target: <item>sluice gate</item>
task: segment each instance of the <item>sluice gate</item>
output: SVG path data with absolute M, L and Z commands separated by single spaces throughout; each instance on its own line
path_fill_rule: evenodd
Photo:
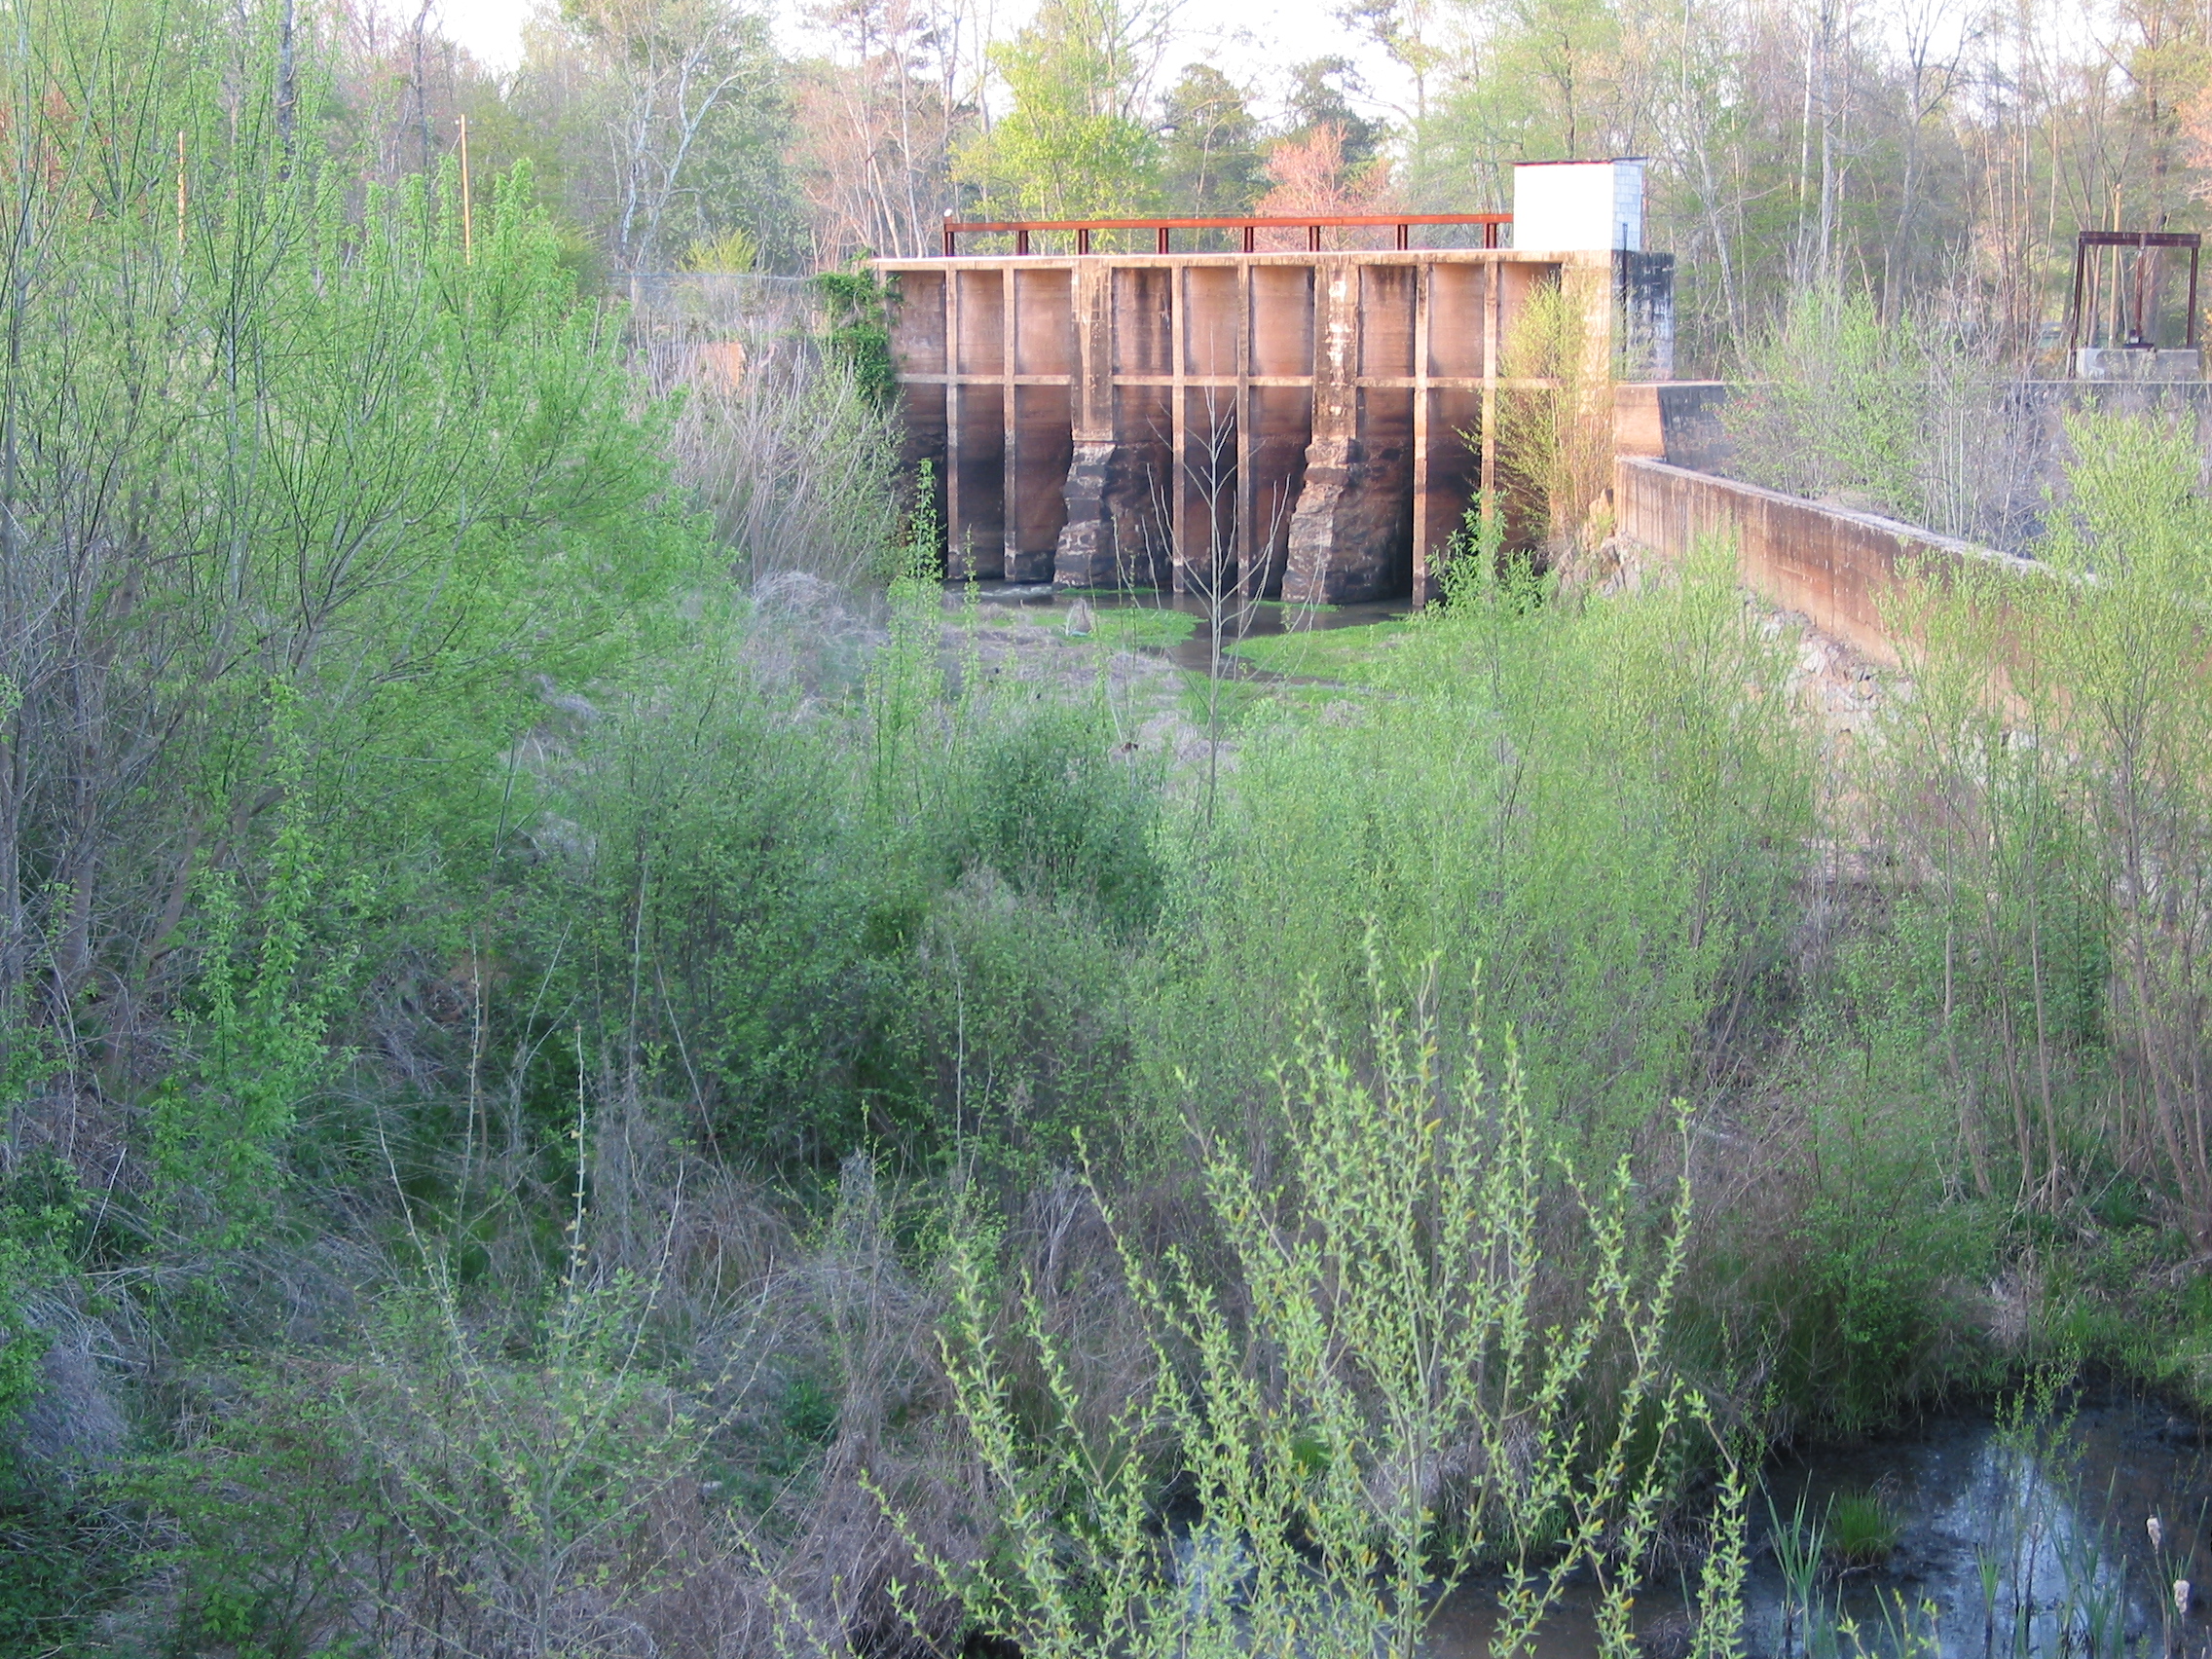
M 1595 247 L 1413 249 L 1404 224 L 1390 248 L 1324 250 L 1319 224 L 1293 249 L 1216 251 L 1164 251 L 1166 228 L 1149 252 L 1017 253 L 878 262 L 892 291 L 892 350 L 907 422 L 906 461 L 940 480 L 949 574 L 1074 586 L 1161 586 L 1202 594 L 1229 589 L 1309 604 L 1431 595 L 1445 546 L 1479 492 L 1499 484 L 1499 400 L 1524 385 L 1504 373 L 1518 315 L 1542 284 L 1584 297 L 1581 343 L 1602 390 L 1608 375 L 1663 379 L 1670 369 L 1672 256 L 1641 252 L 1641 189 L 1634 222 L 1614 223 L 1620 191 L 1603 202 Z M 1029 243 L 1031 232 L 1062 231 L 1076 247 L 1093 245 L 1086 227 L 993 226 Z M 1568 171 L 1621 172 L 1612 163 Z

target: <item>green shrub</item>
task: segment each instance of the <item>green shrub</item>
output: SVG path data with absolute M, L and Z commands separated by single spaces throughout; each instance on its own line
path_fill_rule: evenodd
M 295 1369 L 248 1364 L 194 1379 L 207 1394 L 193 1431 L 166 1449 L 136 1458 L 114 1479 L 110 1493 L 159 1518 L 162 1539 L 138 1565 L 170 1574 L 176 1590 L 172 1645 L 182 1654 L 233 1652 L 281 1659 L 347 1648 L 342 1637 L 361 1589 L 354 1573 L 391 1544 L 390 1522 L 371 1466 L 360 1457 L 336 1387 L 340 1369 L 326 1364 Z
M 89 1650 L 97 1618 L 116 1601 L 142 1565 L 129 1530 L 86 1493 L 38 1481 L 12 1458 L 0 1466 L 0 1550 L 7 1566 L 0 1572 L 0 1654 L 38 1655 Z
M 1157 780 L 1111 753 L 1115 735 L 1098 708 L 1085 704 L 1044 704 L 984 724 L 960 817 L 949 837 L 954 855 L 965 867 L 990 867 L 1020 891 L 1084 904 L 1124 937 L 1143 932 L 1155 920 L 1162 898 L 1163 872 L 1152 842 L 1161 808 Z
M 1647 1207 L 1623 1164 L 1604 1183 L 1552 1178 L 1516 1056 L 1488 1056 L 1474 1038 L 1447 1083 L 1432 1023 L 1378 1012 L 1356 1059 L 1311 1013 L 1274 1075 L 1287 1134 L 1279 1164 L 1256 1177 L 1240 1139 L 1200 1136 L 1189 1147 L 1223 1252 L 1209 1270 L 1180 1248 L 1158 1260 L 1094 1192 L 1120 1248 L 1121 1280 L 1145 1335 L 1139 1371 L 1101 1401 L 1083 1397 L 1086 1357 L 1047 1322 L 1043 1285 L 1023 1285 L 1016 1332 L 1001 1329 L 998 1239 L 973 1216 L 952 1230 L 945 1367 L 999 1533 L 995 1550 L 972 1571 L 924 1553 L 985 1633 L 1040 1656 L 1297 1650 L 1410 1655 L 1423 1650 L 1426 1611 L 1476 1567 L 1502 1565 L 1499 1647 L 1515 1647 L 1545 1620 L 1570 1574 L 1591 1574 L 1603 1653 L 1632 1653 L 1629 1617 L 1667 1488 L 1681 1459 L 1714 1453 L 1704 1400 L 1661 1360 L 1685 1239 L 1688 1186 Z M 1162 1549 L 1156 1507 L 1162 1482 L 1182 1476 L 1187 1507 Z M 1742 1486 L 1731 1468 L 1722 1496 L 1722 1569 L 1740 1536 Z M 1717 1640 L 1741 1610 L 1720 1593 L 1704 1609 Z M 1021 1353 L 1040 1378 L 1034 1400 L 1014 1385 L 1010 1353 Z
M 852 271 L 822 273 L 812 280 L 830 312 L 827 345 L 833 355 L 854 377 L 864 398 L 878 408 L 890 407 L 898 392 L 897 375 L 891 350 L 888 310 L 895 297 L 872 271 L 861 266 Z
M 1248 723 L 1219 827 L 1186 872 L 1185 910 L 1165 932 L 1177 965 L 1156 1014 L 1158 1075 L 1182 1074 L 1208 1106 L 1247 1098 L 1289 1034 L 1285 1014 L 1310 982 L 1336 1017 L 1349 1018 L 1362 997 L 1369 943 L 1405 995 L 1429 982 L 1446 1017 L 1469 1017 L 1478 970 L 1488 1014 L 1521 1032 L 1539 1097 L 1570 1134 L 1611 1150 L 1691 1080 L 1699 1055 L 1748 1026 L 1763 1010 L 1793 917 L 1812 812 L 1811 749 L 1791 719 L 1781 653 L 1755 631 L 1726 571 L 1710 565 L 1649 595 L 1575 608 L 1533 584 L 1477 586 L 1393 645 L 1382 678 L 1389 692 L 1345 719 Z
M 42 1362 L 50 1346 L 49 1335 L 34 1320 L 33 1304 L 39 1300 L 68 1302 L 80 1291 L 77 1258 L 83 1248 L 88 1205 L 73 1167 L 44 1149 L 17 1157 L 17 1165 L 0 1184 L 0 1445 L 6 1445 L 14 1425 L 40 1386 Z
M 1125 1089 L 1129 980 L 1163 900 L 1158 776 L 1115 754 L 1112 727 L 1091 701 L 944 701 L 937 679 L 935 587 L 920 611 L 910 602 L 857 703 L 828 711 L 752 676 L 742 617 L 709 620 L 662 691 L 617 702 L 574 737 L 574 750 L 540 785 L 544 853 L 522 876 L 523 961 L 545 987 L 534 1011 L 500 1010 L 495 1049 L 526 1055 L 522 1091 L 541 1136 L 558 1137 L 576 1086 L 573 1041 L 549 1040 L 581 1022 L 587 1055 L 633 1055 L 655 1088 L 683 1099 L 724 1155 L 821 1172 L 872 1142 L 923 1159 L 982 1130 L 1066 1151 L 1075 1126 L 1104 1127 Z
M 964 1146 L 994 1161 L 1013 1158 L 1032 1176 L 1049 1161 L 1073 1161 L 1080 1133 L 1100 1153 L 1120 1145 L 1131 1081 L 1127 1073 L 1138 953 L 1079 900 L 1019 892 L 984 865 L 936 900 L 903 983 L 904 1005 L 932 1106 L 928 1134 L 914 1133 L 915 1147 Z
M 2205 717 L 2203 604 L 2212 591 L 2212 506 L 2198 490 L 2198 459 L 2182 434 L 2151 420 L 2086 416 L 2068 424 L 2075 460 L 2036 565 L 1931 570 L 1892 606 L 1913 695 L 1899 701 L 1883 789 L 1885 828 L 1920 871 L 1929 924 L 1926 1010 L 1959 1101 L 1958 1130 L 1977 1190 L 2047 1215 L 2065 1204 L 2084 1163 L 2156 1172 L 2160 1193 L 2200 1249 L 2212 1240 L 2212 1170 L 2197 1152 L 2208 1130 L 2204 1091 L 2193 1084 L 2206 1051 L 2212 893 L 2202 850 L 2212 827 L 2212 720 Z

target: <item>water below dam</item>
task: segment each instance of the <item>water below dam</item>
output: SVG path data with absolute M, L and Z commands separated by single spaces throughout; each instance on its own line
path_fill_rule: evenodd
M 1189 635 L 1168 645 L 1137 646 L 1156 650 L 1180 668 L 1204 674 L 1211 663 L 1210 605 L 1198 595 L 1151 589 L 1073 590 L 1049 584 L 981 580 L 973 584 L 978 604 L 1014 609 L 1027 620 L 1062 627 L 1080 603 L 1096 612 L 1156 610 L 1192 619 Z M 1336 605 L 1308 605 L 1276 601 L 1229 599 L 1223 603 L 1223 645 L 1226 652 L 1243 641 L 1305 632 L 1333 630 L 1405 618 L 1413 608 L 1405 599 Z M 967 604 L 968 583 L 946 582 L 943 604 L 947 616 L 960 615 Z M 1265 680 L 1284 678 L 1233 660 L 1232 671 L 1240 677 Z
M 1750 1659 L 1907 1654 L 1957 1659 L 2104 1659 L 2109 1656 L 2200 1656 L 2211 1650 L 2212 1454 L 2198 1426 L 2145 1402 L 2117 1397 L 2085 1403 L 2028 1423 L 1981 1415 L 1937 1418 L 1904 1433 L 1781 1457 L 1767 1470 L 1767 1491 L 1752 1497 L 1747 1618 L 1740 1651 Z M 1437 1659 L 1485 1659 L 1493 1603 L 1476 1585 L 1437 1608 L 1428 1650 Z M 1659 1582 L 1638 1597 L 1636 1626 L 1651 1659 L 1688 1652 L 1683 1586 Z M 1536 1659 L 1590 1659 L 1598 1644 L 1588 1601 L 1569 1601 L 1538 1638 Z M 1873 1500 L 1895 1537 L 1847 1563 L 1832 1550 L 1837 1512 Z M 1813 1541 L 1816 1528 L 1825 1532 L 1808 1610 L 1786 1578 L 1784 1561 Z M 2176 1606 L 2176 1582 L 2187 1583 L 2186 1605 Z

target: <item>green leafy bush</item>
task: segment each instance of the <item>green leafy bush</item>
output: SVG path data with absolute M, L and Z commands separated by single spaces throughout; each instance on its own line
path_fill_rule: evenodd
M 1192 878 L 1179 977 L 1161 999 L 1159 1066 L 1185 1072 L 1209 1103 L 1242 1099 L 1289 1036 L 1284 1014 L 1309 981 L 1339 1017 L 1358 1005 L 1369 937 L 1393 983 L 1412 988 L 1429 973 L 1443 1013 L 1466 1018 L 1479 963 L 1488 1014 L 1522 1033 L 1538 1094 L 1569 1133 L 1613 1147 L 1688 1081 L 1698 1053 L 1755 1016 L 1790 922 L 1813 803 L 1811 751 L 1790 714 L 1782 655 L 1756 632 L 1724 570 L 1706 565 L 1678 583 L 1639 598 L 1570 607 L 1533 581 L 1481 586 L 1400 640 L 1378 672 L 1390 692 L 1345 719 L 1247 724 L 1231 801 Z
M 877 408 L 889 408 L 898 394 L 897 373 L 892 355 L 888 312 L 896 298 L 873 271 L 863 267 L 847 272 L 825 272 L 813 279 L 830 312 L 830 327 L 827 340 L 831 355 L 853 375 L 863 397 Z
M 1624 1161 L 1604 1184 L 1546 1174 L 1539 1122 L 1514 1052 L 1493 1060 L 1473 1037 L 1448 1082 L 1431 1022 L 1378 1012 L 1357 1060 L 1312 1014 L 1275 1078 L 1288 1135 L 1274 1169 L 1256 1178 L 1240 1142 L 1201 1135 L 1191 1149 L 1223 1255 L 1209 1266 L 1178 1247 L 1156 1260 L 1094 1191 L 1119 1248 L 1122 1283 L 1144 1334 L 1140 1375 L 1103 1401 L 1083 1397 L 1084 1357 L 1046 1319 L 1047 1284 L 1018 1285 L 1016 1329 L 1000 1326 L 997 1241 L 986 1227 L 955 1226 L 949 1255 L 954 1296 L 943 1349 L 958 1413 L 990 1491 L 999 1547 L 973 1570 L 917 1550 L 965 1598 L 978 1630 L 1038 1655 L 1171 1654 L 1297 1648 L 1410 1656 L 1423 1650 L 1426 1613 L 1477 1567 L 1502 1567 L 1498 1641 L 1512 1649 L 1544 1622 L 1571 1574 L 1591 1574 L 1602 1652 L 1631 1654 L 1630 1611 L 1676 1459 L 1715 1453 L 1706 1402 L 1661 1360 L 1689 1218 L 1687 1180 L 1648 1213 Z M 1714 1641 L 1724 1641 L 1741 1608 L 1723 1592 L 1703 1607 Z M 1018 1351 L 1041 1380 L 1030 1421 L 1009 1372 Z M 1161 1484 L 1186 1481 L 1185 1510 L 1159 1536 Z M 1742 1484 L 1731 1468 L 1720 1527 L 1741 1529 Z
M 952 854 L 967 867 L 990 867 L 1020 891 L 1085 905 L 1124 936 L 1142 933 L 1155 921 L 1163 896 L 1164 874 L 1152 840 L 1161 813 L 1158 784 L 1132 761 L 1113 756 L 1114 731 L 1096 705 L 1044 705 L 986 722 L 951 841 Z

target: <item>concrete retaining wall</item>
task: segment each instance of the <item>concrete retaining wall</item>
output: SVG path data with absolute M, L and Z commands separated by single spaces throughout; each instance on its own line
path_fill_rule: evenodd
M 1732 454 L 1721 415 L 1731 390 L 1725 382 L 1620 382 L 1614 387 L 1614 437 L 1617 454 L 1648 457 L 1704 472 L 1723 472 Z
M 1730 538 L 1736 544 L 1743 583 L 1774 606 L 1807 614 L 1815 627 L 1881 662 L 1897 664 L 1899 652 L 1885 621 L 1884 607 L 1909 568 L 1947 568 L 1984 561 L 2031 571 L 2034 564 L 1884 517 L 1840 509 L 1643 457 L 1622 456 L 1616 461 L 1613 496 L 1617 534 L 1671 561 L 1684 558 L 1701 538 Z

